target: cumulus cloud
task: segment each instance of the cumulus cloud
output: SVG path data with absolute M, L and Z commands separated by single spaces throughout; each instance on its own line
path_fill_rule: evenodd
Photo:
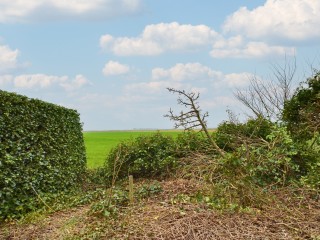
M 227 89 L 246 86 L 247 85 L 252 74 L 246 72 L 225 74 L 203 65 L 199 63 L 187 63 L 185 64 L 179 63 L 169 69 L 159 68 L 153 68 L 152 73 L 151 82 L 142 82 L 129 84 L 124 87 L 125 94 L 141 94 L 142 92 L 148 95 L 162 94 L 167 93 L 165 89 L 169 87 L 177 89 L 183 89 L 187 91 L 198 92 L 204 94 L 208 92 L 208 87 L 214 89 L 218 89 L 222 92 Z
M 227 86 L 230 88 L 235 88 L 247 86 L 249 84 L 250 80 L 253 76 L 253 73 L 243 72 L 241 73 L 237 73 L 225 74 L 223 77 L 217 85 L 221 85 L 219 87 L 223 86 Z
M 94 20 L 112 18 L 121 15 L 134 14 L 141 10 L 141 0 L 67 0 L 69 1 L 61 0 L 30 0 L 26 1 L 16 0 L 2 0 L 0 3 L 0 23 L 13 22 L 25 22 L 53 20 L 57 20 L 73 18 L 87 19 Z
M 213 70 L 210 68 L 199 63 L 187 63 L 185 64 L 179 63 L 177 64 L 171 68 L 167 69 L 160 68 L 156 68 L 152 70 L 152 79 L 155 80 L 160 80 L 169 79 L 175 81 L 199 80 L 206 80 L 211 79 L 216 77 L 220 77 L 221 73 Z
M 73 79 L 67 79 L 67 81 L 64 81 L 60 83 L 60 86 L 66 90 L 67 91 L 73 91 L 81 88 L 86 85 L 90 84 L 90 83 L 87 78 L 80 74 L 79 75 L 75 75 L 77 76 Z
M 245 43 L 242 41 L 236 42 L 240 39 L 231 39 L 231 41 L 227 40 L 224 44 L 221 40 L 219 43 L 215 44 L 213 49 L 209 54 L 214 58 L 260 58 L 268 56 L 272 56 L 276 55 L 281 56 L 287 55 L 292 57 L 296 52 L 294 47 L 288 47 L 273 45 L 269 45 L 264 42 L 251 42 Z
M 252 39 L 282 39 L 298 41 L 309 40 L 313 40 L 320 37 L 320 30 L 319 26 L 320 20 L 320 1 L 314 0 L 267 0 L 265 4 L 252 10 L 243 7 L 228 17 L 223 26 L 224 33 L 241 33 Z
M 17 67 L 17 60 L 19 53 L 19 52 L 17 49 L 13 50 L 9 47 L 5 45 L 0 45 L 0 73 L 2 73 L 13 69 Z
M 59 76 L 40 74 L 31 74 L 29 75 L 19 75 L 13 78 L 13 77 L 10 78 L 16 88 L 32 89 L 37 88 L 43 89 L 58 86 L 62 88 L 67 91 L 72 91 L 80 88 L 84 86 L 85 85 L 89 84 L 89 81 L 82 75 L 77 75 L 74 79 L 70 78 L 67 76 Z
M 18 88 L 35 88 L 33 87 L 47 88 L 53 85 L 58 83 L 62 83 L 68 80 L 67 76 L 58 77 L 60 76 L 53 76 L 42 74 L 34 74 L 30 75 L 20 75 L 14 78 L 14 86 Z
M 213 42 L 218 35 L 214 30 L 205 25 L 182 25 L 176 22 L 170 23 L 163 23 L 147 25 L 140 36 L 131 38 L 127 37 L 114 37 L 107 34 L 100 37 L 100 44 L 101 48 L 112 52 L 116 55 L 124 56 L 137 55 L 158 55 L 167 51 L 174 50 L 174 51 L 181 50 L 187 50 L 194 49 L 205 46 Z
M 198 50 L 205 47 L 214 46 L 210 54 L 214 58 L 260 58 L 272 55 L 272 56 L 277 55 L 281 56 L 286 55 L 295 55 L 295 48 L 275 44 L 271 44 L 264 40 L 258 41 L 253 41 L 246 36 L 238 34 L 229 38 L 225 38 L 206 25 L 183 25 L 176 22 L 170 23 L 163 23 L 147 25 L 139 36 L 135 37 L 117 37 L 107 34 L 100 37 L 100 45 L 103 50 L 110 51 L 114 54 L 120 56 L 126 56 L 141 55 L 148 56 L 159 55 L 171 51 L 187 51 Z
M 225 74 L 220 71 L 217 71 L 207 66 L 203 65 L 199 63 L 187 63 L 185 64 L 179 63 L 174 66 L 170 68 L 166 69 L 160 68 L 154 68 L 152 71 L 152 80 L 155 81 L 173 82 L 178 83 L 188 83 L 193 82 L 193 84 L 198 83 L 201 81 L 212 83 L 217 87 L 230 87 L 228 88 L 241 87 L 247 85 L 252 74 L 246 72 Z M 197 89 L 197 92 L 204 92 L 204 89 L 201 87 Z
M 116 75 L 122 75 L 128 73 L 130 71 L 130 67 L 128 66 L 115 61 L 110 61 L 106 63 L 102 71 L 103 73 L 106 77 Z

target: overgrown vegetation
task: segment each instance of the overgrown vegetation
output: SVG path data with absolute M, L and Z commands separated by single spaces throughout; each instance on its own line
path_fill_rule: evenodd
M 298 148 L 298 154 L 294 161 L 299 163 L 301 167 L 302 177 L 303 182 L 312 187 L 319 188 L 320 184 L 320 136 L 319 132 L 320 128 L 320 72 L 315 72 L 314 76 L 309 78 L 304 82 L 301 85 L 295 92 L 290 100 L 285 103 L 285 108 L 283 112 L 283 120 L 287 123 L 288 129 L 292 137 L 297 144 Z
M 177 115 L 171 109 L 167 116 L 185 130 L 175 138 L 158 133 L 138 137 L 121 143 L 107 154 L 104 168 L 88 171 L 82 194 L 72 201 L 73 205 L 90 204 L 88 215 L 94 218 L 93 222 L 99 226 L 89 225 L 94 229 L 78 235 L 83 239 L 102 237 L 109 239 L 126 239 L 130 236 L 136 239 L 182 239 L 183 234 L 192 229 L 193 239 L 236 239 L 256 237 L 274 239 L 319 239 L 320 235 L 319 207 L 320 193 L 320 136 L 319 132 L 320 106 L 320 76 L 319 71 L 299 87 L 295 92 L 291 93 L 290 86 L 294 70 L 277 68 L 280 93 L 274 85 L 259 86 L 257 81 L 253 83 L 252 94 L 243 98 L 242 102 L 254 112 L 254 116 L 243 123 L 231 116 L 229 120 L 222 122 L 214 132 L 208 131 L 206 123 L 207 113 L 202 114 L 198 102 L 199 94 L 172 89 L 168 91 L 178 94 L 178 102 L 188 110 Z M 128 178 L 129 174 L 135 178 L 134 195 L 135 203 L 129 196 Z M 257 95 L 261 89 L 266 92 L 271 86 L 275 95 Z M 241 229 L 233 228 L 235 218 Z M 266 97 L 270 103 L 264 105 Z M 262 225 L 265 231 L 259 231 Z
M 67 191 L 80 185 L 86 169 L 86 160 L 84 144 L 82 134 L 82 126 L 80 122 L 79 115 L 75 110 L 68 109 L 38 100 L 32 99 L 12 93 L 0 91 L 0 208 L 0 219 L 20 216 L 30 211 L 36 210 L 39 206 L 43 205 L 43 199 L 51 195 L 53 196 L 59 192 Z
M 169 136 L 166 136 L 160 133 L 156 133 L 150 136 L 140 136 L 130 141 L 124 142 L 120 144 L 115 148 L 111 150 L 107 157 L 105 167 L 106 176 L 109 178 L 113 177 L 115 168 L 116 170 L 117 177 L 121 179 L 129 175 L 133 175 L 135 178 L 144 177 L 153 177 L 170 172 L 170 170 L 174 168 L 176 164 L 176 153 L 175 142 L 173 138 Z

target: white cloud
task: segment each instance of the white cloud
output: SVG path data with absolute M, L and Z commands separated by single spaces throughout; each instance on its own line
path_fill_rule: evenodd
M 316 0 L 267 0 L 265 4 L 252 10 L 249 10 L 245 7 L 243 7 L 228 17 L 223 26 L 224 32 L 229 33 L 239 33 L 253 39 L 275 39 L 279 38 L 299 41 L 302 40 L 313 40 L 320 37 L 320 30 L 319 26 L 320 20 L 320 1 Z
M 80 75 L 76 75 L 76 77 L 74 79 L 61 82 L 60 85 L 62 87 L 67 91 L 73 91 L 81 88 L 86 85 L 90 84 L 90 82 L 84 76 L 79 74 Z
M 271 46 L 266 43 L 262 42 L 250 42 L 243 44 L 243 41 L 237 41 L 240 39 L 235 39 L 236 41 L 224 41 L 226 42 L 221 41 L 214 45 L 214 47 L 210 54 L 213 58 L 260 58 L 268 56 L 273 56 L 275 55 L 282 56 L 286 55 L 293 56 L 296 52 L 294 47 L 275 46 L 271 45 Z
M 100 41 L 101 48 L 106 51 L 110 51 L 116 55 L 122 56 L 143 55 L 147 56 L 158 55 L 170 51 L 189 51 L 196 50 L 202 47 L 207 47 L 212 45 L 213 49 L 210 53 L 213 58 L 260 58 L 272 55 L 272 56 L 277 55 L 281 56 L 286 55 L 295 55 L 295 48 L 272 44 L 268 44 L 268 41 L 252 41 L 246 37 L 238 34 L 227 39 L 217 33 L 206 25 L 182 25 L 176 22 L 171 23 L 161 23 L 146 26 L 140 36 L 129 38 L 131 37 L 115 37 L 108 34 L 101 36 Z M 163 74 L 159 68 L 155 74 Z
M 107 48 L 111 47 L 112 44 L 114 40 L 113 36 L 112 36 L 108 34 L 101 36 L 100 39 L 100 47 L 103 48 L 107 49 Z
M 198 92 L 204 94 L 208 93 L 211 89 L 219 89 L 219 93 L 237 87 L 242 87 L 247 85 L 252 74 L 246 72 L 225 74 L 219 71 L 214 70 L 207 66 L 202 65 L 199 63 L 189 63 L 183 64 L 179 63 L 172 67 L 167 69 L 159 68 L 154 68 L 152 71 L 152 80 L 149 82 L 144 82 L 129 84 L 124 87 L 124 92 L 128 95 L 141 95 L 141 93 L 148 95 L 160 95 L 166 93 L 166 88 L 171 87 L 169 88 L 182 89 L 191 92 Z
M 201 82 L 213 83 L 216 88 L 224 89 L 228 88 L 241 87 L 245 86 L 249 83 L 250 79 L 254 74 L 246 72 L 237 73 L 233 73 L 225 74 L 219 71 L 217 71 L 207 66 L 205 66 L 199 63 L 189 63 L 183 64 L 179 63 L 169 69 L 157 68 L 152 69 L 152 81 L 161 83 L 161 81 L 164 83 L 181 83 L 180 87 L 184 84 L 192 83 L 194 85 Z M 193 86 L 195 87 L 189 89 L 199 92 L 205 92 L 204 87 L 197 87 Z
M 115 61 L 110 61 L 106 63 L 102 71 L 103 73 L 106 77 L 114 75 L 122 75 L 128 73 L 130 71 L 130 67 L 128 66 Z
M 230 37 L 229 39 L 225 39 L 221 37 L 220 39 L 216 41 L 213 45 L 214 48 L 235 48 L 243 45 L 244 44 L 244 40 L 242 36 L 241 35 L 237 35 L 237 36 Z
M 57 76 L 41 74 L 33 74 L 29 75 L 21 75 L 14 77 L 13 81 L 14 87 L 18 88 L 29 89 L 39 88 L 42 89 L 58 86 L 62 88 L 67 91 L 70 91 L 78 89 L 84 86 L 85 85 L 89 84 L 89 82 L 85 77 L 81 75 L 77 75 L 74 79 L 71 79 L 67 76 Z
M 27 22 L 49 20 L 58 20 L 72 18 L 80 18 L 97 20 L 98 19 L 106 19 L 121 15 L 124 15 L 136 13 L 141 10 L 141 0 L 67 0 L 30 0 L 26 1 L 18 0 L 1 0 L 0 5 L 0 23 L 13 22 Z
M 49 87 L 56 82 L 59 82 L 64 81 L 68 78 L 66 76 L 64 77 L 50 76 L 42 74 L 35 74 L 31 75 L 20 75 L 14 78 L 14 86 L 18 88 L 32 88 L 36 87 L 45 88 Z
M 157 68 L 156 68 L 152 70 L 152 79 L 155 80 L 165 80 L 167 79 L 175 81 L 201 80 L 205 80 L 212 79 L 218 77 L 220 77 L 221 73 L 217 71 L 212 70 L 212 69 L 199 63 L 189 63 L 185 64 L 179 63 L 169 69 Z
M 221 82 L 222 85 L 226 85 L 231 88 L 237 87 L 241 87 L 246 86 L 249 84 L 250 80 L 253 76 L 253 74 L 245 72 L 241 73 L 236 73 L 226 74 Z
M 5 72 L 13 69 L 17 67 L 17 60 L 19 53 L 18 49 L 14 50 L 10 49 L 8 46 L 4 45 L 0 45 L 0 73 L 3 72 Z
M 158 55 L 164 52 L 174 50 L 174 51 L 195 49 L 201 47 L 209 45 L 217 38 L 218 34 L 206 25 L 182 25 L 176 22 L 170 23 L 163 23 L 147 25 L 140 36 L 131 38 L 127 37 L 119 37 L 117 38 L 110 35 L 103 35 L 100 39 L 100 45 L 102 49 L 111 51 L 116 55 L 126 56 L 133 55 Z
M 47 88 L 53 85 L 53 84 L 60 83 L 66 81 L 67 81 L 68 77 L 66 76 L 59 77 L 57 76 L 53 76 L 41 74 L 34 74 L 30 75 L 20 75 L 14 78 L 14 86 L 18 88 L 35 88 L 33 87 Z

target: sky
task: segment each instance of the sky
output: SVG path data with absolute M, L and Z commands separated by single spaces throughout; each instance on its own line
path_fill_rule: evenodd
M 227 1 L 209 0 L 63 0 L 0 0 L 0 89 L 28 96 L 77 110 L 80 114 L 84 130 L 170 129 L 174 124 L 168 119 L 163 117 L 171 107 L 175 111 L 182 110 L 177 104 L 177 96 L 169 93 L 166 88 L 170 87 L 181 90 L 200 93 L 199 103 L 202 110 L 209 112 L 208 127 L 215 127 L 228 117 L 225 110 L 229 109 L 242 116 L 247 110 L 234 98 L 234 92 L 238 89 L 242 90 L 247 88 L 252 77 L 257 77 L 265 81 L 274 80 L 272 66 L 276 65 L 281 66 L 296 59 L 297 65 L 296 81 L 303 81 L 310 73 L 311 66 L 318 68 L 320 61 L 320 0 L 231 0 Z

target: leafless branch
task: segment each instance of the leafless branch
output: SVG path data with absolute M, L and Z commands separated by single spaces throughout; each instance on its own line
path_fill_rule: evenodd
M 186 112 L 181 111 L 178 115 L 175 115 L 171 108 L 169 111 L 169 114 L 164 115 L 171 120 L 175 122 L 175 128 L 181 127 L 185 130 L 189 130 L 194 129 L 200 127 L 207 137 L 211 144 L 217 151 L 221 156 L 224 156 L 224 152 L 215 142 L 210 135 L 207 128 L 207 123 L 206 119 L 209 115 L 208 112 L 202 113 L 198 102 L 197 101 L 201 95 L 198 93 L 188 93 L 183 90 L 178 90 L 171 88 L 167 88 L 169 92 L 180 95 L 177 100 L 178 104 L 183 106 L 189 110 Z
M 264 81 L 256 76 L 254 76 L 250 79 L 250 83 L 248 88 L 244 91 L 237 89 L 234 94 L 236 98 L 248 108 L 252 111 L 253 114 L 257 117 L 261 116 L 269 120 L 278 119 L 283 110 L 285 101 L 289 100 L 292 96 L 292 85 L 296 71 L 296 62 L 295 57 L 291 62 L 285 58 L 285 63 L 283 66 L 278 64 L 272 64 L 271 66 L 273 74 L 274 81 Z

